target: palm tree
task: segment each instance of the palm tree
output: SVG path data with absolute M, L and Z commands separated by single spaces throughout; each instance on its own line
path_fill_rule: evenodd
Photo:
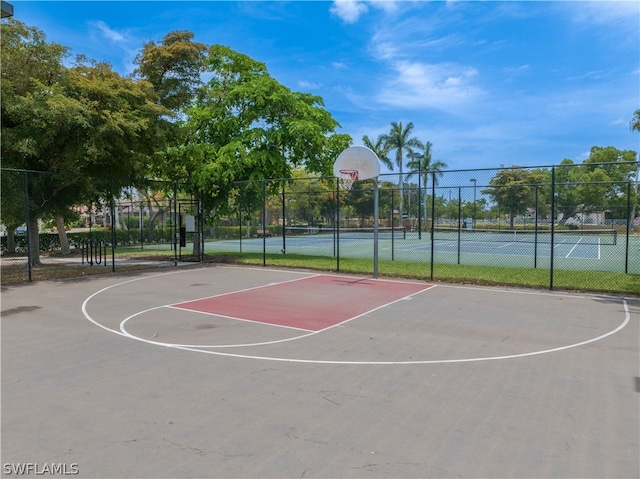
M 632 131 L 636 131 L 640 132 L 640 109 L 637 109 L 634 114 L 634 118 L 631 120 L 630 125 Z
M 379 135 L 375 143 L 365 134 L 362 139 L 365 146 L 373 151 L 377 156 L 381 163 L 391 170 L 393 170 L 393 164 L 388 157 L 388 150 L 384 144 L 383 135 Z
M 399 212 L 401 224 L 402 224 L 403 187 L 404 180 L 403 175 L 404 157 L 403 155 L 406 150 L 408 155 L 413 154 L 413 148 L 422 148 L 422 145 L 418 139 L 414 137 L 410 137 L 414 125 L 410 121 L 404 129 L 401 123 L 391 122 L 391 129 L 389 134 L 381 135 L 381 139 L 387 151 L 396 150 L 396 163 L 399 169 L 399 189 L 400 197 Z
M 412 159 L 407 163 L 407 167 L 411 169 L 406 178 L 410 178 L 419 171 L 422 176 L 423 184 L 427 185 L 427 180 L 429 173 L 435 173 L 435 176 L 443 177 L 443 170 L 449 166 L 444 162 L 439 160 L 433 161 L 432 156 L 431 149 L 433 145 L 428 141 L 424 144 L 422 152 L 413 152 L 408 156 Z M 437 187 L 438 182 L 436 177 L 435 180 L 435 184 Z
M 442 177 L 443 175 L 443 170 L 449 166 L 444 162 L 439 160 L 433 161 L 431 152 L 432 144 L 429 140 L 423 146 L 422 152 L 417 151 L 410 154 L 411 161 L 407 162 L 407 167 L 412 170 L 407 174 L 407 179 L 411 178 L 414 174 L 419 174 L 425 189 L 428 181 L 429 174 L 434 173 L 433 176 L 434 186 L 437 186 L 438 182 L 437 176 Z M 427 194 L 425 193 L 424 198 L 424 203 L 425 221 L 427 217 Z

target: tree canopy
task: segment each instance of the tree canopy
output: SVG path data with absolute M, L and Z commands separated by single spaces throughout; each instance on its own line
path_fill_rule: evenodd
M 583 214 L 606 211 L 619 216 L 626 210 L 627 194 L 630 184 L 635 182 L 637 173 L 636 152 L 629 150 L 619 150 L 613 147 L 601 147 L 595 146 L 591 148 L 589 157 L 578 165 L 568 158 L 553 168 L 555 172 L 555 209 L 560 225 Z M 514 217 L 525 213 L 535 206 L 535 193 L 539 194 L 538 214 L 546 214 L 551 200 L 551 170 L 513 167 L 498 171 L 489 183 L 489 187 L 481 192 L 492 198 L 501 209 L 509 213 L 512 227 Z M 635 205 L 637 201 L 635 188 L 632 188 L 630 201 Z
M 481 192 L 493 198 L 500 208 L 509 214 L 510 222 L 510 228 L 513 228 L 514 223 L 514 219 L 517 215 L 526 213 L 528 209 L 535 205 L 535 198 L 536 186 L 545 183 L 545 174 L 539 170 L 529 170 L 517 166 L 507 169 L 502 169 L 493 177 L 489 183 L 490 187 Z
M 41 31 L 13 19 L 2 23 L 1 49 L 2 53 L 2 166 L 63 175 L 30 175 L 29 195 L 31 216 L 34 264 L 38 263 L 37 218 L 64 215 L 74 203 L 106 193 L 113 184 L 108 178 L 131 178 L 145 174 L 148 156 L 162 144 L 158 121 L 168 111 L 157 103 L 151 84 L 122 77 L 108 65 L 79 57 L 70 68 L 63 65 L 68 49 L 54 43 L 47 43 Z
M 117 193 L 121 186 L 135 186 L 134 178 L 152 176 L 179 182 L 185 191 L 201 198 L 209 211 L 224 208 L 236 181 L 290 176 L 294 168 L 303 167 L 311 173 L 330 174 L 333 159 L 352 142 L 350 136 L 334 132 L 340 126 L 324 107 L 322 97 L 292 91 L 270 76 L 265 65 L 227 47 L 219 45 L 208 46 L 193 41 L 193 33 L 185 31 L 170 32 L 159 42 L 147 41 L 136 58 L 137 67 L 131 77 L 122 77 L 107 64 L 79 56 L 71 67 L 64 66 L 69 49 L 56 43 L 48 43 L 43 32 L 14 19 L 2 23 L 2 149 L 3 167 L 64 174 L 38 176 L 38 183 L 29 184 L 32 223 L 43 217 L 65 215 L 72 205 Z M 20 209 L 3 208 L 3 222 L 21 224 Z M 248 207 L 257 203 L 258 195 L 245 195 Z
M 224 206 L 226 199 L 234 188 L 234 182 L 270 178 L 289 178 L 295 168 L 302 167 L 311 173 L 329 173 L 335 157 L 352 142 L 348 135 L 335 133 L 338 124 L 324 107 L 321 97 L 292 91 L 270 76 L 265 65 L 225 46 L 214 45 L 208 48 L 204 62 L 205 76 L 210 79 L 198 91 L 190 106 L 183 110 L 184 120 L 180 122 L 181 133 L 179 142 L 158 155 L 156 170 L 158 175 L 187 184 L 189 188 L 203 199 L 206 209 L 211 211 Z

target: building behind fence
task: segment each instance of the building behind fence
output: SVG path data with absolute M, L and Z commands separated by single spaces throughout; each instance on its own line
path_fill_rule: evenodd
M 330 257 L 335 258 L 336 270 L 348 258 L 371 258 L 374 233 L 373 189 L 371 181 L 355 182 L 350 192 L 339 187 L 338 179 L 319 177 L 238 182 L 225 216 L 213 216 L 190 194 L 174 183 L 146 180 L 132 184 L 114 179 L 83 178 L 75 184 L 74 176 L 2 169 L 2 273 L 21 274 L 30 280 L 38 267 L 85 264 L 114 271 L 129 256 L 151 250 L 159 257 L 176 265 L 182 261 L 204 261 L 205 255 L 217 253 L 252 253 Z M 473 280 L 475 268 L 503 268 L 517 276 L 523 271 L 543 272 L 551 289 L 554 285 L 554 275 L 562 271 L 581 272 L 597 285 L 600 271 L 640 275 L 640 219 L 637 210 L 637 163 L 562 165 L 543 168 L 511 168 L 409 173 L 400 185 L 398 174 L 385 174 L 378 177 L 379 199 L 378 249 L 381 275 L 395 263 L 403 263 L 407 271 L 416 270 L 427 280 L 437 280 L 440 272 L 466 267 L 464 279 Z M 92 201 L 77 202 L 84 189 L 91 194 Z M 40 244 L 36 259 L 28 246 L 35 241 Z M 250 208 L 245 198 L 259 198 Z

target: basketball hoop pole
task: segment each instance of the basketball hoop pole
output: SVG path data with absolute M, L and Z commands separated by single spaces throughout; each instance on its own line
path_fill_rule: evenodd
M 378 279 L 378 241 L 379 205 L 379 194 L 377 178 L 373 178 L 374 192 L 374 271 L 373 275 L 374 279 Z

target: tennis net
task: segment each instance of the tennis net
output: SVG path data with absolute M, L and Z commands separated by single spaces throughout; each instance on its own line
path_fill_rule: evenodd
M 339 236 L 340 239 L 369 240 L 373 240 L 374 236 L 374 227 L 360 228 L 334 228 L 306 226 L 307 227 L 285 227 L 284 232 L 286 236 L 304 237 L 321 239 L 327 237 Z M 404 239 L 406 234 L 404 228 L 398 227 L 378 227 L 378 235 L 379 239 Z
M 445 227 L 435 227 L 434 232 L 434 240 L 455 240 L 474 242 L 526 243 L 551 243 L 551 230 L 530 230 L 482 229 L 469 229 Z M 566 243 L 600 245 L 617 245 L 617 229 L 599 229 L 597 230 L 554 230 L 554 244 Z

